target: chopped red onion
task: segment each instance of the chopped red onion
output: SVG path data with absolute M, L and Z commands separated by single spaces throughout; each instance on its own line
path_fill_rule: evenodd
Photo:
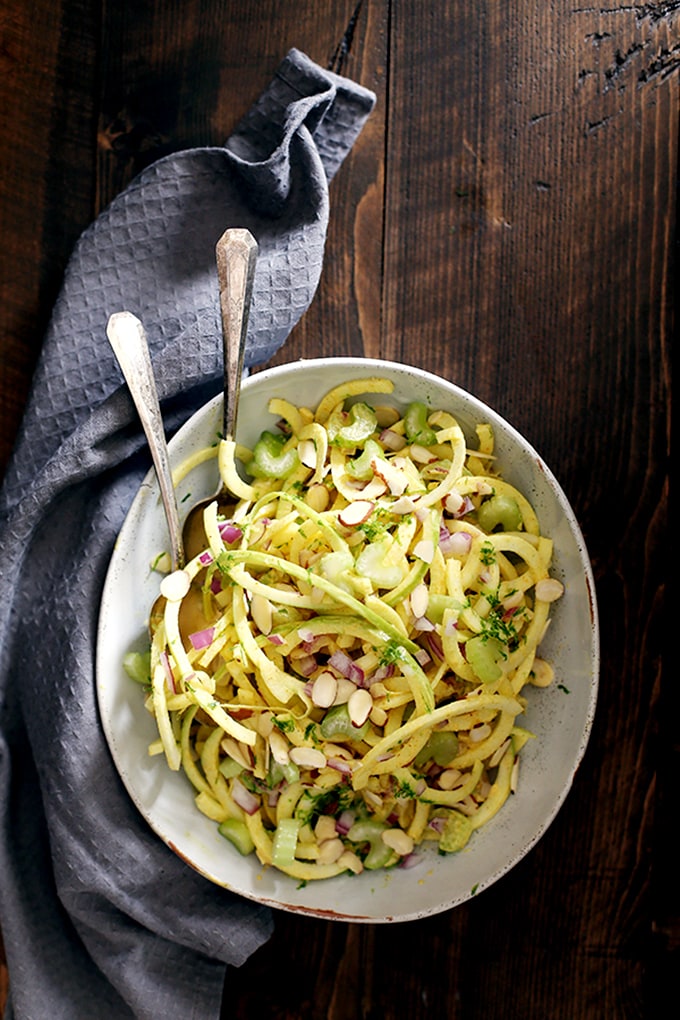
M 348 654 L 341 650 L 337 650 L 329 657 L 328 664 L 338 671 L 343 676 L 349 678 L 350 671 L 353 664 L 353 661 Z
M 391 663 L 381 664 L 375 671 L 370 678 L 370 683 L 378 682 L 393 676 L 396 670 L 395 664 Z
M 391 429 L 387 428 L 380 433 L 379 440 L 385 448 L 395 452 L 403 449 L 406 444 L 405 438 L 403 436 Z
M 419 864 L 422 859 L 422 855 L 415 852 L 413 852 L 400 858 L 397 866 L 403 869 L 409 869 Z
M 197 650 L 203 649 L 209 646 L 213 642 L 215 627 L 209 627 L 193 633 L 189 635 L 189 639 L 194 649 Z
M 459 509 L 455 511 L 452 515 L 454 518 L 459 519 L 465 516 L 474 509 L 474 504 L 468 495 L 465 495 Z
M 199 558 L 199 562 L 203 565 L 208 565 L 213 562 L 213 558 L 212 553 L 208 550 L 207 550 L 200 554 Z
M 260 806 L 260 802 L 259 798 L 249 791 L 238 778 L 234 778 L 232 784 L 231 792 L 235 803 L 244 810 L 247 814 L 252 815 L 257 811 Z
M 304 676 L 311 676 L 318 664 L 316 658 L 312 655 L 304 655 L 295 659 L 294 662 L 296 669 Z
M 267 636 L 269 641 L 273 644 L 279 646 L 284 644 L 284 638 L 279 634 L 275 633 L 271 633 Z
M 231 544 L 242 537 L 242 530 L 231 521 L 219 522 L 218 526 L 219 532 L 221 537 L 226 544 Z
M 354 823 L 356 817 L 354 812 L 346 808 L 336 819 L 336 829 L 340 834 L 345 835 L 348 833 Z
M 464 555 L 469 551 L 472 541 L 472 537 L 469 532 L 459 531 L 452 533 L 443 525 L 440 529 L 439 547 L 441 551 L 445 556 L 454 555 Z
M 177 693 L 174 677 L 167 652 L 162 652 L 160 655 L 160 659 L 165 673 L 166 683 L 169 689 L 173 693 Z
M 436 630 L 433 630 L 425 635 L 432 656 L 442 661 L 444 660 L 444 656 L 443 645 L 440 637 Z
M 352 772 L 352 766 L 348 760 L 336 757 L 331 757 L 327 759 L 327 765 L 342 774 L 347 775 Z
M 426 649 L 422 648 L 415 654 L 416 661 L 422 666 L 427 665 L 431 660 L 429 655 Z
M 217 572 L 212 575 L 210 586 L 210 589 L 213 594 L 219 594 L 222 590 L 222 584 L 220 575 Z

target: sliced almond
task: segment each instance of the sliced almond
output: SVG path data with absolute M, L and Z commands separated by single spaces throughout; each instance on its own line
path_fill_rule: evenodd
M 410 496 L 401 496 L 391 504 L 390 509 L 395 514 L 403 515 L 413 513 L 416 511 L 416 503 Z
M 373 511 L 375 504 L 369 500 L 359 499 L 352 502 L 346 507 L 341 510 L 338 516 L 339 522 L 346 527 L 355 527 L 364 522 L 368 519 Z
M 550 663 L 540 658 L 536 657 L 533 663 L 531 673 L 529 678 L 532 685 L 539 687 L 545 687 L 549 686 L 554 678 L 554 670 Z
M 300 767 L 312 769 L 320 769 L 325 767 L 326 763 L 326 757 L 320 750 L 310 747 L 293 747 L 289 753 L 289 757 L 292 762 Z
M 438 459 L 431 451 L 424 447 L 417 444 L 412 444 L 410 448 L 410 454 L 412 459 L 416 462 L 422 464 L 427 464 L 432 463 Z
M 443 790 L 450 791 L 463 784 L 463 774 L 457 769 L 447 769 L 439 775 L 437 780 L 438 786 Z
M 356 685 L 351 681 L 344 677 L 338 678 L 337 685 L 336 694 L 333 705 L 346 704 L 351 696 L 357 689 Z
M 390 462 L 381 458 L 375 458 L 372 463 L 375 473 L 380 476 L 387 485 L 391 493 L 396 496 L 401 496 L 405 491 L 408 485 L 408 477 L 404 471 L 395 466 Z
M 453 489 L 443 498 L 443 505 L 448 514 L 454 515 L 459 512 L 463 505 L 465 499 L 457 490 Z
M 338 683 L 337 677 L 333 673 L 328 670 L 323 670 L 316 678 L 313 683 L 311 697 L 314 704 L 318 707 L 327 708 L 333 705 L 337 693 Z
M 250 769 L 253 765 L 249 755 L 243 749 L 236 740 L 228 736 L 222 739 L 221 744 L 222 748 L 228 756 L 246 769 Z
M 268 741 L 271 753 L 277 763 L 281 765 L 287 764 L 290 759 L 289 752 L 290 747 L 288 742 L 280 730 L 273 729 L 268 738 Z
M 369 691 L 363 688 L 358 688 L 350 696 L 347 703 L 347 708 L 351 722 L 355 727 L 359 728 L 366 722 L 373 707 L 373 699 Z
M 315 468 L 317 461 L 316 448 L 314 443 L 310 438 L 302 441 L 298 444 L 298 455 L 300 460 L 303 465 L 309 468 Z
M 411 611 L 415 618 L 420 618 L 425 616 L 429 602 L 429 591 L 426 584 L 420 582 L 411 593 L 409 598 Z
M 429 539 L 422 539 L 413 547 L 413 555 L 417 558 L 428 564 L 432 563 L 434 556 L 435 549 L 433 541 Z
M 536 597 L 542 601 L 549 602 L 555 601 L 563 595 L 564 591 L 564 586 L 560 581 L 554 578 L 548 578 L 540 581 L 536 584 L 535 589 Z
M 269 634 L 272 628 L 272 620 L 273 608 L 271 602 L 263 596 L 257 593 L 253 595 L 250 606 L 251 617 L 259 630 L 265 635 Z
M 408 833 L 401 829 L 397 828 L 384 830 L 381 834 L 381 839 L 389 848 L 393 850 L 400 856 L 406 856 L 412 852 L 414 847 L 414 840 Z
M 330 500 L 330 495 L 326 486 L 321 483 L 314 483 L 308 489 L 304 497 L 305 503 L 313 509 L 319 512 L 325 511 L 328 507 Z

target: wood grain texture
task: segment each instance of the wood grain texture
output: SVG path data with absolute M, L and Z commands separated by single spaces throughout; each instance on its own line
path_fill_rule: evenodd
M 536 848 L 502 881 L 457 910 L 407 925 L 361 926 L 277 915 L 275 935 L 243 967 L 227 974 L 222 1016 L 240 1019 L 267 1015 L 274 1020 L 401 1020 L 406 1016 L 464 1020 L 516 1016 L 529 1020 L 624 1020 L 654 1016 L 680 937 L 676 881 L 671 883 L 670 818 L 677 805 L 671 778 L 677 765 L 665 655 L 670 419 L 670 342 L 676 320 L 676 208 L 680 3 L 573 4 L 562 1 L 423 4 L 413 0 L 364 0 L 344 71 L 378 93 L 377 110 L 331 186 L 331 211 L 324 271 L 314 302 L 275 361 L 318 355 L 362 354 L 409 362 L 450 378 L 496 408 L 527 436 L 557 474 L 583 529 L 597 579 L 603 658 L 599 705 L 589 748 L 564 807 Z M 85 4 L 80 0 L 37 0 L 32 6 L 0 13 L 2 169 L 0 465 L 8 458 L 43 333 L 67 257 L 78 234 L 142 167 L 167 152 L 198 144 L 220 144 L 261 90 L 290 46 L 327 65 L 355 7 L 354 0 L 241 3 L 185 0 Z

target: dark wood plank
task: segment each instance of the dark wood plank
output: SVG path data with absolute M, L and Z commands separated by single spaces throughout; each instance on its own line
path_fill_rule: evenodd
M 442 918 L 414 923 L 407 932 L 378 928 L 370 932 L 371 952 L 359 956 L 354 949 L 370 936 L 350 925 L 339 948 L 334 942 L 343 999 L 328 999 L 318 954 L 320 931 L 309 959 L 306 922 L 281 917 L 274 939 L 235 978 L 250 1010 L 263 1005 L 261 987 L 267 973 L 311 971 L 316 997 L 287 1004 L 278 991 L 265 1004 L 277 1017 L 401 1016 L 426 1010 L 450 1016 L 514 1015 L 563 1017 L 636 1014 L 642 1002 L 650 1003 L 650 971 L 631 947 L 652 939 L 650 848 L 655 838 L 648 800 L 654 772 L 654 744 L 647 716 L 630 712 L 631 702 L 656 703 L 658 676 L 636 653 L 646 643 L 665 566 L 633 537 L 663 514 L 666 368 L 677 124 L 676 95 L 669 76 L 678 55 L 670 13 L 650 8 L 574 12 L 554 4 L 514 10 L 439 5 L 426 15 L 412 4 L 392 8 L 387 95 L 383 290 L 379 347 L 372 352 L 442 372 L 494 405 L 528 435 L 556 471 L 578 512 L 590 546 L 603 602 L 604 690 L 592 745 L 566 806 L 531 858 L 479 900 Z M 431 966 L 438 947 L 458 947 L 442 959 L 447 980 Z M 494 980 L 484 980 L 484 949 L 491 945 Z M 397 999 L 394 970 L 360 963 L 399 960 Z M 617 515 L 610 493 L 625 499 L 625 512 Z M 359 965 L 341 986 L 344 961 Z M 632 591 L 645 592 L 644 605 L 630 606 Z M 652 462 L 634 464 L 651 447 Z
M 41 341 L 72 245 L 93 216 L 93 161 L 95 86 L 98 24 L 91 4 L 76 0 L 63 3 L 10 6 L 0 15 L 0 108 L 2 112 L 2 171 L 0 175 L 0 236 L 0 334 L 2 338 L 2 374 L 0 408 L 0 478 L 4 470 L 13 445 Z

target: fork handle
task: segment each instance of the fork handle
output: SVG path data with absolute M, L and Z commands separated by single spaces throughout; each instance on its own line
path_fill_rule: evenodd
M 224 391 L 223 432 L 225 440 L 234 438 L 243 368 L 248 324 L 258 246 L 252 234 L 246 228 L 228 228 L 216 243 L 216 259 L 223 333 L 224 359 Z

